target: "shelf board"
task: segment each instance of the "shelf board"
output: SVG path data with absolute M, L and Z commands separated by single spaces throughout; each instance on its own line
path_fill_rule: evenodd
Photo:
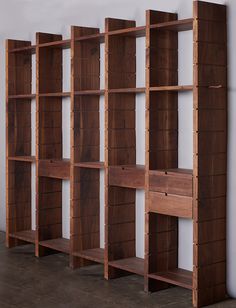
M 193 169 L 176 168 L 171 168 L 173 169 L 164 169 L 150 170 L 151 174 L 153 171 L 153 173 L 158 172 L 163 172 L 167 174 L 175 174 L 186 175 L 184 174 L 188 175 L 192 175 L 193 173 Z
M 168 283 L 179 286 L 184 288 L 191 289 L 192 289 L 192 272 L 190 271 L 185 270 L 178 268 L 174 268 L 176 269 L 171 269 L 167 271 L 154 273 L 153 274 L 149 274 L 148 277 Z
M 89 260 L 103 264 L 104 262 L 104 249 L 100 248 L 94 248 L 92 249 L 85 250 L 78 252 L 73 252 L 73 256 L 76 256 L 81 257 L 85 259 Z
M 75 39 L 75 42 L 86 41 L 92 40 L 95 41 L 97 40 L 99 43 L 104 43 L 105 39 L 105 33 L 98 33 L 94 34 L 83 36 L 80 37 Z
M 75 39 L 75 42 L 91 40 L 96 40 L 100 43 L 104 43 L 105 37 L 106 34 L 110 36 L 119 35 L 128 36 L 141 37 L 145 37 L 146 33 L 146 26 L 137 26 L 139 27 L 134 27 L 106 32 L 107 33 L 99 33 L 80 37 Z M 193 29 L 193 18 L 188 18 L 190 19 L 177 20 L 166 22 L 150 25 L 150 29 L 159 29 L 177 31 L 187 31 Z M 47 47 L 56 48 L 63 48 L 63 49 L 71 47 L 71 42 L 70 38 L 65 40 L 55 41 L 36 45 L 32 45 L 23 47 L 16 48 L 9 50 L 9 53 L 21 52 L 25 52 L 36 53 L 36 47 L 42 48 Z
M 35 156 L 12 156 L 7 158 L 9 159 L 7 160 L 16 161 L 31 162 L 35 162 L 36 160 Z
M 55 239 L 40 241 L 39 243 L 40 245 L 54 250 L 69 254 L 70 250 L 70 241 L 69 239 L 61 238 L 57 238 Z
M 193 86 L 191 85 L 185 85 L 181 86 L 175 85 L 177 86 L 162 86 L 154 87 L 150 87 L 150 91 L 152 92 L 165 91 L 191 91 L 193 90 Z
M 20 231 L 12 233 L 9 234 L 10 237 L 25 241 L 31 243 L 35 243 L 35 235 L 36 235 L 34 230 L 23 230 L 21 231 Z
M 39 97 L 70 97 L 70 92 L 58 92 L 54 93 L 41 93 L 40 92 Z
M 71 44 L 71 40 L 70 39 L 66 39 L 66 40 L 55 41 L 44 43 L 37 45 L 40 49 L 41 48 L 49 47 L 54 48 L 61 48 L 63 49 L 70 48 Z
M 150 29 L 159 29 L 177 31 L 188 31 L 193 29 L 193 18 L 189 18 L 189 19 L 176 20 L 150 25 Z
M 144 274 L 144 259 L 139 258 L 135 257 L 129 257 L 131 258 L 127 258 L 111 261 L 110 260 L 109 265 L 119 269 L 134 273 L 135 274 L 143 276 Z
M 109 168 L 117 168 L 121 169 L 120 168 L 124 169 L 128 170 L 126 169 L 137 170 L 145 170 L 145 165 L 137 164 L 131 164 L 129 165 L 110 165 Z
M 31 99 L 36 98 L 36 94 L 19 94 L 15 95 L 8 95 L 8 99 Z
M 137 88 L 126 88 L 110 89 L 107 91 L 110 93 L 145 93 L 145 87 L 139 87 Z
M 118 35 L 129 36 L 140 37 L 144 37 L 146 34 L 146 26 L 140 26 L 136 27 L 133 27 L 122 29 L 111 31 L 107 33 L 110 36 Z
M 100 96 L 98 95 L 103 95 L 105 94 L 105 90 L 101 89 L 97 89 L 99 90 L 86 90 L 76 91 L 75 90 L 74 95 L 96 95 Z
M 20 52 L 25 53 L 23 52 L 28 53 L 34 54 L 36 51 L 36 45 L 30 45 L 28 46 L 20 47 L 12 49 L 9 50 L 9 53 L 16 53 Z
M 104 162 L 82 162 L 78 163 L 73 164 L 77 167 L 87 168 L 96 169 L 104 169 L 105 165 L 104 167 Z

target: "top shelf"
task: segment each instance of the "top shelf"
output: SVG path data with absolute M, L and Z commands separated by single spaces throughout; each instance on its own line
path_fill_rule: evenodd
M 75 39 L 76 42 L 89 41 L 98 41 L 98 43 L 104 43 L 105 39 L 105 35 L 112 36 L 120 35 L 122 36 L 145 37 L 147 28 L 148 29 L 166 30 L 173 31 L 188 31 L 193 29 L 193 18 L 177 20 L 154 24 L 149 26 L 141 26 L 122 29 L 101 33 L 84 36 Z M 36 45 L 32 45 L 24 47 L 16 48 L 9 50 L 10 53 L 24 52 L 29 53 L 35 53 L 37 47 L 42 48 L 48 47 L 55 48 L 60 48 L 65 49 L 71 47 L 71 42 L 70 38 L 65 40 L 55 41 Z

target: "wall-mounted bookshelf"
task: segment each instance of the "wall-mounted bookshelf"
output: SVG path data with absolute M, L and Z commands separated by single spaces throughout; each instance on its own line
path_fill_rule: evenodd
M 135 21 L 109 18 L 105 19 L 105 32 L 101 33 L 98 28 L 72 26 L 70 39 L 64 39 L 59 34 L 37 33 L 35 46 L 28 41 L 6 40 L 6 132 L 7 154 L 6 164 L 7 190 L 7 247 L 12 247 L 28 243 L 35 244 L 35 254 L 39 257 L 54 252 L 62 252 L 70 255 L 70 267 L 75 268 L 95 263 L 104 264 L 104 275 L 107 280 L 132 273 L 144 276 L 144 287 L 146 291 L 157 291 L 175 285 L 193 290 L 193 307 L 201 307 L 224 299 L 226 294 L 226 221 L 227 73 L 227 53 L 226 6 L 198 1 L 193 1 L 193 18 L 178 20 L 177 14 L 150 10 L 146 12 L 146 25 L 137 27 Z M 179 129 L 178 96 L 181 92 L 193 92 L 193 169 L 181 169 L 178 164 L 178 133 Z M 193 31 L 193 84 L 178 84 L 178 32 Z M 178 218 L 193 219 L 193 272 L 178 267 Z M 136 96 L 140 94 L 145 94 L 145 165 L 136 163 Z M 136 218 L 135 214 L 136 200 L 136 190 L 143 190 L 145 194 L 145 247 L 144 259 L 136 256 Z M 146 41 L 146 86 L 137 86 L 136 51 L 136 38 L 144 37 Z M 70 98 L 70 159 L 63 158 L 63 112 L 62 103 L 64 98 Z M 63 237 L 63 208 L 62 184 L 65 179 L 70 181 L 70 238 Z M 105 246 L 101 245 L 100 200 L 100 171 L 105 171 Z M 71 68 L 70 91 L 63 90 L 63 49 L 69 49 L 71 53 Z M 105 136 L 104 161 L 101 155 L 101 137 L 100 109 L 101 97 L 105 98 Z M 36 154 L 32 155 L 32 102 L 36 98 Z M 36 211 L 32 214 L 32 164 L 36 164 Z M 101 88 L 101 44 L 105 44 L 105 86 Z M 36 92 L 32 93 L 32 54 L 36 55 Z M 36 218 L 36 230 L 31 226 L 34 213 Z

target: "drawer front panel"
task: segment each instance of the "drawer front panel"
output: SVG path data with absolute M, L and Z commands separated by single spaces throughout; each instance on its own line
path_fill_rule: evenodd
M 150 171 L 149 176 L 149 180 L 150 190 L 152 191 L 156 191 L 165 193 L 169 194 L 173 194 L 192 197 L 193 191 L 193 186 L 192 175 L 184 174 L 165 174 L 164 172 Z
M 113 167 L 109 167 L 109 185 L 115 186 L 126 187 L 131 188 L 144 189 L 145 183 L 145 170 L 140 168 L 140 169 L 136 168 L 117 166 Z
M 151 212 L 155 212 L 161 214 L 180 217 L 187 218 L 192 218 L 192 197 L 173 195 L 168 195 L 164 193 L 154 192 L 149 192 L 149 211 Z
M 65 162 L 49 160 L 41 160 L 43 161 L 39 161 L 39 176 L 49 177 L 53 178 L 64 179 L 70 179 L 70 164 L 69 162 Z

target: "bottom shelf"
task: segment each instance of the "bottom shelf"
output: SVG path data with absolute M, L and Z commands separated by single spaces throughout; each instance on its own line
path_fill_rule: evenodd
M 104 249 L 102 248 L 93 248 L 95 249 L 90 249 L 77 252 L 73 252 L 73 256 L 81 257 L 85 259 L 104 264 Z
M 185 288 L 190 289 L 192 289 L 192 272 L 190 271 L 178 268 L 174 268 L 176 269 L 171 269 L 167 271 L 163 272 L 159 272 L 147 275 L 149 276 L 147 277 L 154 279 L 169 283 L 175 285 Z
M 144 260 L 140 258 L 135 257 L 131 257 L 129 258 L 122 259 L 111 261 L 110 260 L 109 265 L 119 269 L 134 273 L 135 274 L 139 275 L 144 276 Z
M 40 245 L 54 250 L 69 254 L 70 250 L 70 243 L 69 239 L 61 238 L 57 238 L 55 239 L 40 241 L 39 243 Z
M 31 243 L 35 244 L 35 231 L 33 230 L 24 230 L 20 231 L 12 233 L 9 234 L 10 237 L 25 241 Z

